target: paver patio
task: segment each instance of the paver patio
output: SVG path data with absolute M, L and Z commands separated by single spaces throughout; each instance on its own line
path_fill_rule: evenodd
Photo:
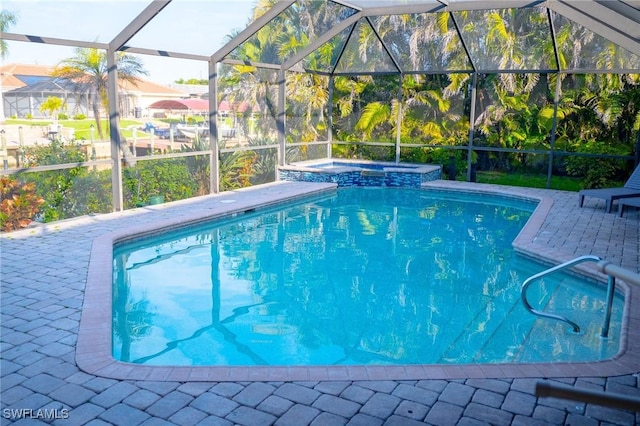
M 205 425 L 209 424 L 276 425 L 312 425 L 511 424 L 608 424 L 631 425 L 640 423 L 640 413 L 580 402 L 534 396 L 535 383 L 543 378 L 528 373 L 521 376 L 494 378 L 491 371 L 474 371 L 473 366 L 456 378 L 358 379 L 244 380 L 168 379 L 160 373 L 151 373 L 142 380 L 111 378 L 107 368 L 102 375 L 90 372 L 90 358 L 84 358 L 81 369 L 77 361 L 78 338 L 88 276 L 90 255 L 95 239 L 135 225 L 142 229 L 155 223 L 194 216 L 194 211 L 211 210 L 218 199 L 227 193 L 111 214 L 90 216 L 43 225 L 0 236 L 2 296 L 1 325 L 1 390 L 2 424 L 119 425 Z M 522 251 L 532 250 L 555 263 L 583 254 L 595 254 L 635 272 L 640 272 L 640 215 L 637 209 L 629 209 L 622 218 L 604 212 L 604 204 L 592 199 L 580 210 L 575 193 L 440 181 L 431 185 L 436 187 L 479 190 L 497 190 L 550 200 L 543 218 L 520 236 L 519 246 Z M 590 376 L 575 368 L 550 380 L 579 387 L 640 397 L 639 370 L 617 374 L 609 366 L 603 374 L 595 363 Z M 264 197 L 302 188 L 297 183 L 280 183 L 231 194 L 238 199 L 249 194 L 255 198 L 258 190 Z M 639 330 L 629 330 L 629 340 L 640 341 Z

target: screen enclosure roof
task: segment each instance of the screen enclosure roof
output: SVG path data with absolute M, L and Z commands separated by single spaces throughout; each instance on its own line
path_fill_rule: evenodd
M 227 36 L 224 44 L 212 34 L 216 26 L 234 17 L 221 9 L 221 1 L 167 0 L 117 2 L 118 19 L 78 20 L 83 16 L 96 16 L 94 8 L 113 7 L 114 3 L 106 1 L 77 2 L 73 1 L 23 3 L 25 13 L 11 32 L 2 33 L 3 40 L 30 42 L 77 47 L 96 47 L 146 55 L 235 64 L 246 64 L 282 70 L 297 70 L 325 74 L 451 73 L 460 72 L 595 72 L 640 73 L 640 0 L 278 0 L 251 2 L 268 7 L 253 8 L 254 16 L 246 16 L 244 27 Z M 29 26 L 28 14 L 34 3 L 38 3 L 40 8 L 32 13 L 46 13 L 58 23 L 45 33 L 38 27 Z M 160 41 L 160 32 L 174 35 Z

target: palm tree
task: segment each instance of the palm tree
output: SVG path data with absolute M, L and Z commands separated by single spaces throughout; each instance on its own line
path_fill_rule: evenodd
M 108 85 L 107 70 L 107 55 L 105 51 L 94 48 L 76 48 L 74 57 L 62 60 L 55 68 L 51 76 L 67 79 L 76 83 L 79 93 L 86 94 L 90 102 L 99 136 L 104 137 L 100 119 L 100 108 L 108 109 L 107 89 Z M 122 82 L 128 82 L 137 87 L 138 76 L 148 74 L 139 58 L 119 51 L 117 55 L 118 73 L 118 79 Z
M 12 12 L 5 10 L 0 11 L 0 32 L 6 32 L 10 26 L 15 24 L 17 21 L 16 15 Z M 2 95 L 2 84 L 0 80 L 0 123 L 5 123 L 4 108 L 4 101 Z M 5 59 L 8 53 L 8 48 L 7 44 L 5 40 L 0 39 L 0 59 Z
M 10 26 L 16 24 L 17 20 L 16 15 L 10 11 L 4 10 L 0 12 L 0 32 L 7 32 Z M 0 39 L 0 58 L 5 59 L 8 52 L 8 48 L 7 44 L 5 40 Z
M 293 5 L 274 20 L 238 47 L 232 54 L 232 58 L 246 61 L 279 64 L 286 60 L 309 44 L 317 35 L 334 24 L 340 18 L 339 14 L 343 7 L 333 6 L 325 2 L 300 2 Z M 302 141 L 316 140 L 320 131 L 326 129 L 324 108 L 328 100 L 328 78 L 309 74 L 292 72 L 287 75 L 286 93 L 288 105 L 288 118 L 295 123 L 297 133 L 296 138 Z M 263 70 L 247 65 L 237 65 L 222 68 L 221 88 L 232 88 L 226 98 L 232 103 L 245 102 L 253 106 L 258 106 L 262 115 L 262 136 L 270 137 L 274 128 L 274 121 L 277 114 L 277 76 L 269 70 Z M 278 0 L 258 0 L 253 8 L 252 19 L 256 19 L 272 7 Z M 311 67 L 315 69 L 323 69 L 322 66 Z

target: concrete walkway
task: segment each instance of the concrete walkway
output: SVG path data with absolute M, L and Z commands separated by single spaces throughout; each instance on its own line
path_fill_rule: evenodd
M 1 424 L 118 425 L 344 425 L 406 425 L 421 424 L 444 425 L 569 425 L 632 425 L 640 423 L 640 412 L 616 409 L 594 404 L 534 396 L 534 385 L 544 377 L 511 378 L 469 377 L 456 379 L 251 381 L 123 380 L 85 372 L 76 363 L 76 350 L 92 246 L 95 238 L 135 224 L 144 226 L 209 208 L 217 196 L 213 196 L 111 214 L 86 217 L 39 226 L 0 236 L 2 297 L 1 302 Z M 433 185 L 475 190 L 497 190 L 553 200 L 546 213 L 524 246 L 555 263 L 583 254 L 595 254 L 633 271 L 640 272 L 640 214 L 633 208 L 622 218 L 604 212 L 604 203 L 588 198 L 583 209 L 577 208 L 577 193 L 501 187 L 442 181 Z M 549 381 L 584 388 L 640 397 L 640 386 L 637 373 L 602 376 L 593 365 L 594 376 L 566 375 Z M 283 183 L 257 189 L 263 193 L 280 192 L 299 184 Z

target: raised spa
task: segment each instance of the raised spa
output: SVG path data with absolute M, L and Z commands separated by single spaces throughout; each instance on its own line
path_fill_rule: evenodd
M 428 164 L 399 163 L 361 160 L 326 159 L 293 163 L 278 167 L 280 180 L 289 181 L 317 182 L 324 183 L 336 183 L 339 187 L 352 186 L 412 187 L 417 188 L 426 182 L 437 180 L 441 178 L 441 166 Z

